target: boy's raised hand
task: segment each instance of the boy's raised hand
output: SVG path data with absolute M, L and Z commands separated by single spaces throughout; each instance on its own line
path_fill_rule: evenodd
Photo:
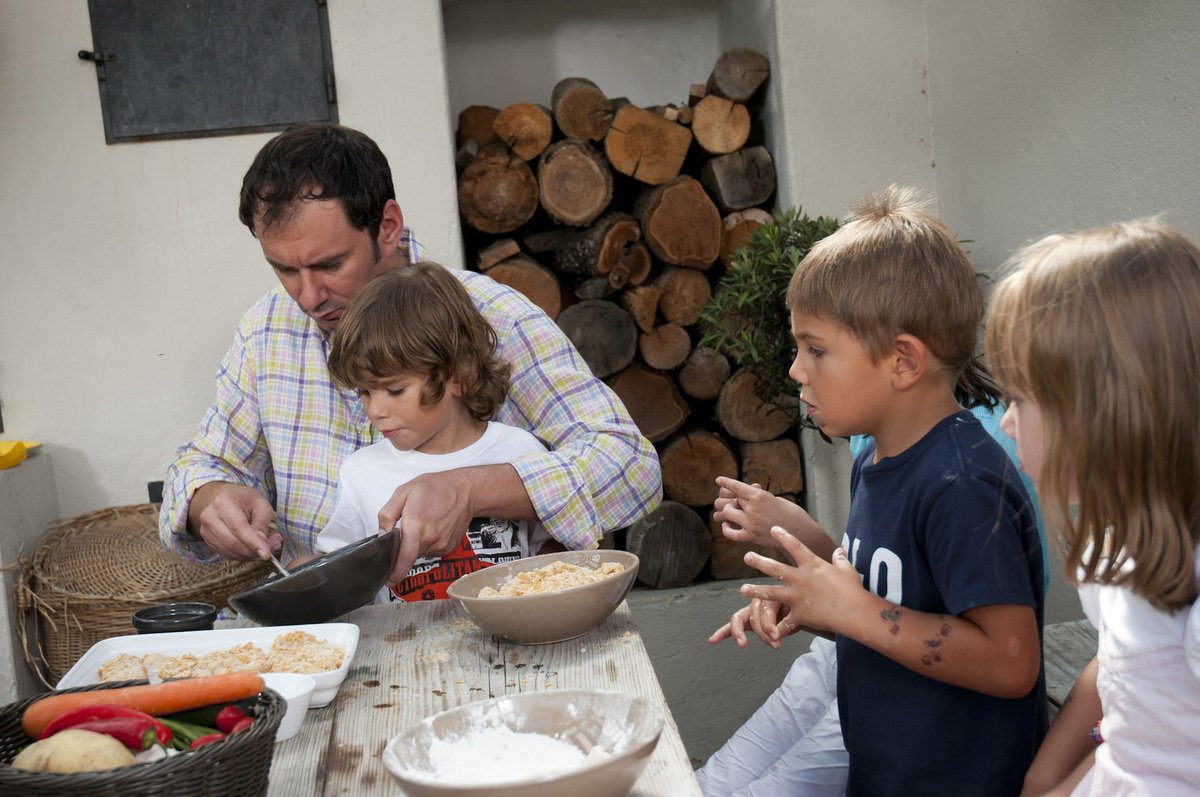
M 844 550 L 840 548 L 834 551 L 831 563 L 824 560 L 782 528 L 776 526 L 770 529 L 777 545 L 785 550 L 796 563 L 794 567 L 752 552 L 745 555 L 746 563 L 763 573 L 782 582 L 778 585 L 744 584 L 740 591 L 745 597 L 775 602 L 789 608 L 788 613 L 777 621 L 780 633 L 786 635 L 804 628 L 835 632 L 838 619 L 851 612 L 854 601 L 868 594 L 858 573 L 848 560 Z
M 781 547 L 771 532 L 773 527 L 785 528 L 818 555 L 828 560 L 835 546 L 831 538 L 804 509 L 789 501 L 774 495 L 757 484 L 749 484 L 727 477 L 718 477 L 719 496 L 714 503 L 714 520 L 721 523 L 722 533 L 730 540 L 776 548 Z

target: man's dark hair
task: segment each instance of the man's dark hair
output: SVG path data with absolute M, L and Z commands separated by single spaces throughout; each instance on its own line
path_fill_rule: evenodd
M 349 221 L 355 228 L 367 230 L 373 238 L 377 236 L 386 202 L 396 196 L 388 161 L 374 141 L 359 131 L 332 123 L 303 123 L 290 126 L 266 144 L 259 152 L 244 177 L 240 196 L 239 219 L 255 234 L 255 223 L 266 229 L 289 217 L 297 200 L 338 200 Z

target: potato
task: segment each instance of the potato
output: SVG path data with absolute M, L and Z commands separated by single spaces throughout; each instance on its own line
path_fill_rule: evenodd
M 64 773 L 104 770 L 129 765 L 135 762 L 134 756 L 122 743 L 107 735 L 79 729 L 66 729 L 48 738 L 34 743 L 25 748 L 12 762 L 13 767 L 30 771 Z

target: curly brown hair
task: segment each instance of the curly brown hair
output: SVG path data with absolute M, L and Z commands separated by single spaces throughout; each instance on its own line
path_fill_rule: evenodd
M 327 365 L 335 382 L 345 388 L 360 388 L 375 380 L 385 380 L 401 374 L 418 374 L 427 378 L 421 395 L 423 405 L 441 401 L 447 379 L 457 379 L 463 387 L 462 401 L 474 419 L 485 421 L 494 418 L 509 390 L 510 365 L 498 358 L 496 332 L 476 308 L 460 281 L 445 267 L 427 260 L 392 269 L 370 281 L 348 306 L 333 337 Z

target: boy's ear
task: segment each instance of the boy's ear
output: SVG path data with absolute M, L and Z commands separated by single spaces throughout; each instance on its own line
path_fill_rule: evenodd
M 897 389 L 907 389 L 920 380 L 928 372 L 930 354 L 929 350 L 919 338 L 903 332 L 893 340 L 893 351 L 888 355 L 892 372 L 893 383 Z
M 455 376 L 451 376 L 445 380 L 445 389 L 448 394 L 457 398 L 461 398 L 465 392 L 462 380 Z

